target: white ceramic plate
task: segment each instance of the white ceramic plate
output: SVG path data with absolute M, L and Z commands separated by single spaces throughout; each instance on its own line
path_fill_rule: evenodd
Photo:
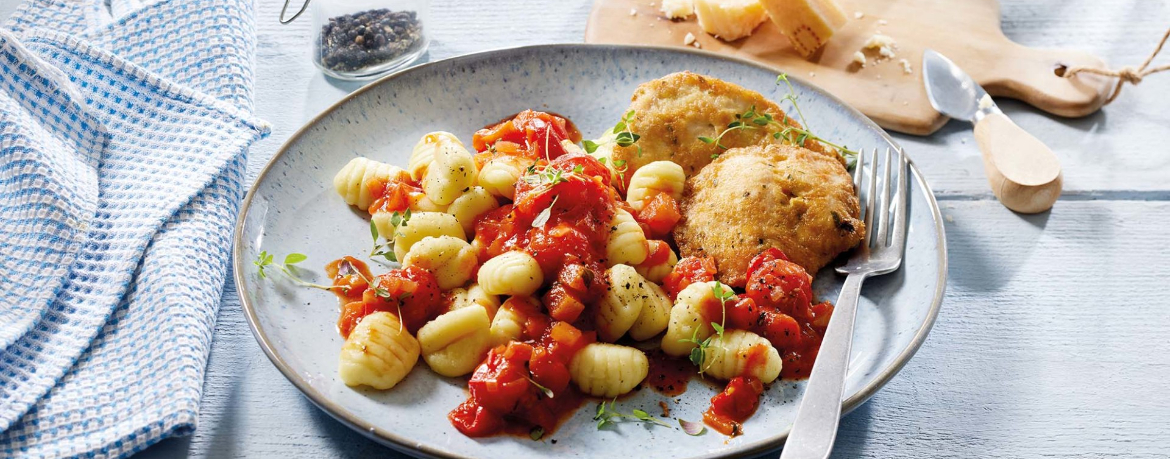
M 775 84 L 776 70 L 703 52 L 674 49 L 584 45 L 548 45 L 486 52 L 425 64 L 386 77 L 354 93 L 311 121 L 288 140 L 268 165 L 246 199 L 236 231 L 234 276 L 250 325 L 263 350 L 283 374 L 313 402 L 335 418 L 375 440 L 411 454 L 441 457 L 639 457 L 693 458 L 753 454 L 779 449 L 786 437 L 803 391 L 803 382 L 775 383 L 765 394 L 759 411 L 745 424 L 745 434 L 730 440 L 714 432 L 692 438 L 680 430 L 626 423 L 605 431 L 596 430 L 591 403 L 541 442 L 509 436 L 471 440 L 450 425 L 446 414 L 466 399 L 465 380 L 441 378 L 420 364 L 402 384 L 387 393 L 347 388 L 336 376 L 338 353 L 343 341 L 336 332 L 337 302 L 329 292 L 297 287 L 277 276 L 261 281 L 251 263 L 262 249 L 281 257 L 293 251 L 308 254 L 308 275 L 325 282 L 322 266 L 346 254 L 364 256 L 372 246 L 365 216 L 347 207 L 332 189 L 332 176 L 352 157 L 363 155 L 404 167 L 415 141 L 430 130 L 448 130 L 468 142 L 474 130 L 527 108 L 550 111 L 570 117 L 587 138 L 595 138 L 622 116 L 637 84 L 685 69 L 752 88 L 777 101 L 786 91 Z M 946 254 L 943 227 L 934 197 L 914 167 L 906 259 L 900 272 L 866 281 L 859 310 L 844 406 L 849 411 L 870 397 L 905 364 L 924 340 L 938 312 L 945 286 Z M 831 95 L 794 77 L 800 104 L 812 129 L 823 137 L 856 148 L 884 148 L 895 144 L 878 126 Z M 692 381 L 689 391 L 672 404 L 672 416 L 698 422 L 716 388 Z M 654 414 L 665 397 L 648 388 L 619 402 L 624 411 L 641 408 Z M 818 275 L 814 288 L 819 298 L 835 300 L 842 280 L 828 268 Z

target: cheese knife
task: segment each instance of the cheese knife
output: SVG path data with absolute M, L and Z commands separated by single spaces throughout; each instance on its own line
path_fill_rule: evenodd
M 1057 157 L 1046 145 L 1011 121 L 996 105 L 989 95 L 960 68 L 944 56 L 928 48 L 924 54 L 922 67 L 927 95 L 932 106 L 941 113 L 952 118 L 968 121 L 974 124 L 974 135 L 981 151 L 986 174 L 993 193 L 1007 208 L 1020 213 L 1039 213 L 1050 209 L 1061 193 L 1062 185 L 1062 173 Z

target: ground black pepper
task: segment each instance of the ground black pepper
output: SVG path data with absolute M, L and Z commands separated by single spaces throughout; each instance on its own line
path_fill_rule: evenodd
M 415 11 L 391 11 L 387 9 L 376 9 L 331 18 L 322 27 L 318 47 L 318 59 L 324 67 L 332 70 L 345 72 L 358 70 L 392 60 L 406 53 L 422 43 L 422 27 Z

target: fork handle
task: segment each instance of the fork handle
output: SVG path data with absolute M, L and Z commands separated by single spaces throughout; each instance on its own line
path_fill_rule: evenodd
M 791 431 L 783 448 L 780 459 L 818 459 L 827 458 L 832 450 L 840 418 L 844 386 L 848 368 L 852 337 L 860 293 L 866 274 L 854 273 L 846 278 L 814 364 L 802 401 Z

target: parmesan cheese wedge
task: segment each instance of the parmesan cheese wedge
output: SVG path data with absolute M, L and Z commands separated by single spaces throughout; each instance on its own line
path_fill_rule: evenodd
M 764 8 L 758 0 L 694 0 L 694 10 L 699 24 L 704 31 L 726 41 L 733 41 L 747 36 L 768 17 Z
M 789 40 L 797 52 L 807 58 L 825 44 L 848 20 L 834 0 L 758 0 L 765 8 L 769 17 Z

